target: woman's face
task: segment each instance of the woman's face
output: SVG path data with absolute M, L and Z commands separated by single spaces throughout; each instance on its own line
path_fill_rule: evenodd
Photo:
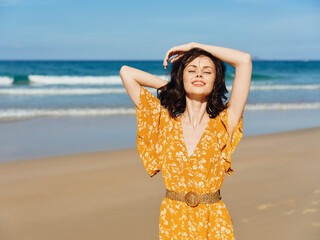
M 188 64 L 183 71 L 183 78 L 184 88 L 188 97 L 193 96 L 199 98 L 206 97 L 212 92 L 216 75 L 215 67 L 213 61 L 209 57 L 205 56 L 199 56 Z

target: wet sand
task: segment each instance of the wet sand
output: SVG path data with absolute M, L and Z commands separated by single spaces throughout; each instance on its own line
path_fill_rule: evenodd
M 157 239 L 160 205 L 165 193 L 161 170 L 156 176 L 150 178 L 143 167 L 136 148 L 70 155 L 0 163 L 0 240 L 7 240 L 40 240 L 45 240 L 120 239 Z M 235 174 L 226 177 L 221 189 L 222 199 L 227 207 L 232 219 L 237 240 L 268 240 L 272 239 L 309 240 L 320 239 L 320 152 L 319 148 L 320 128 L 309 129 L 255 136 L 243 137 L 232 157 L 232 164 Z

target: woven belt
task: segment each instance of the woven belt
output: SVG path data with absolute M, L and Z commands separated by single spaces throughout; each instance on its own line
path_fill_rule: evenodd
M 219 202 L 221 198 L 220 193 L 220 189 L 217 191 L 213 193 L 199 194 L 193 191 L 190 191 L 186 193 L 177 192 L 166 189 L 166 198 L 173 199 L 171 200 L 176 200 L 186 202 L 188 206 L 195 207 L 199 205 L 197 204 L 204 203 L 202 204 L 207 203 L 209 204 Z

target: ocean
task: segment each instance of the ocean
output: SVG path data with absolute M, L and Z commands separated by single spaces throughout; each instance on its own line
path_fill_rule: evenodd
M 170 64 L 168 69 L 163 68 L 162 61 L 110 61 L 51 61 L 0 61 L 0 130 L 1 134 L 0 141 L 1 150 L 0 161 L 82 152 L 87 152 L 135 146 L 135 133 L 136 129 L 135 106 L 122 84 L 119 74 L 121 66 L 126 65 L 131 66 L 169 80 Z M 253 71 L 250 91 L 244 113 L 244 135 L 254 135 L 320 126 L 320 61 L 260 61 L 253 61 Z M 226 83 L 230 98 L 235 69 L 227 64 Z M 146 88 L 151 92 L 156 95 L 156 89 Z M 65 138 L 59 138 L 63 133 Z M 40 151 L 38 145 L 42 143 Z
M 161 61 L 0 61 L 0 120 L 13 120 L 43 116 L 95 116 L 108 115 L 135 114 L 134 104 L 129 97 L 120 79 L 119 72 L 122 65 L 134 67 L 158 76 L 169 81 L 169 69 L 164 69 Z M 320 61 L 253 61 L 253 72 L 250 92 L 245 110 L 250 111 L 269 110 L 320 109 Z M 226 83 L 228 91 L 227 97 L 229 98 L 234 76 L 234 68 L 227 65 Z M 152 93 L 156 94 L 155 89 L 149 89 Z

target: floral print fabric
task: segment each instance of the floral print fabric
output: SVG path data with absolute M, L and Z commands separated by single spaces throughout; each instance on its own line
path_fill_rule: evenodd
M 231 167 L 231 156 L 243 135 L 243 113 L 233 133 L 231 143 L 228 131 L 228 115 L 227 108 L 219 113 L 215 118 L 211 118 L 193 153 L 189 157 L 185 145 L 180 116 L 175 119 L 170 117 L 168 110 L 161 105 L 159 100 L 145 88 L 141 86 L 140 91 L 139 108 L 136 107 L 137 125 L 137 148 L 143 164 L 149 176 L 153 178 L 161 169 L 165 186 L 169 190 L 186 193 L 190 191 L 194 191 L 200 194 L 218 191 L 221 187 L 226 173 L 230 176 L 234 171 Z M 174 200 L 164 197 L 160 207 L 159 228 L 159 239 L 182 239 L 186 240 L 197 239 L 201 240 L 218 239 L 235 239 L 232 222 L 226 207 L 222 200 L 213 204 L 200 204 L 195 207 L 190 207 L 184 202 Z

